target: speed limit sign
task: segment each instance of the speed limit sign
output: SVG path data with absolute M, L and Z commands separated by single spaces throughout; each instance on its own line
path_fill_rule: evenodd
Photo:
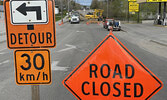
M 32 85 L 37 84 L 35 85 L 44 84 L 50 84 L 51 82 L 51 74 L 50 57 L 50 51 L 46 49 L 37 49 L 33 50 L 15 50 L 14 54 L 15 62 L 16 83 L 19 85 Z

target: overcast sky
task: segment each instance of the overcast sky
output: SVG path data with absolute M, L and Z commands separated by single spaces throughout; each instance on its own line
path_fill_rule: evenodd
M 75 0 L 76 2 L 81 4 L 82 5 L 91 5 L 92 0 Z

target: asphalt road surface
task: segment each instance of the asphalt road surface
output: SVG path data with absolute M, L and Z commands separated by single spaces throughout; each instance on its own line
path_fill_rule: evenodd
M 62 84 L 63 79 L 87 56 L 109 33 L 109 32 L 104 29 L 101 25 L 94 24 L 86 25 L 83 21 L 79 24 L 72 24 L 66 23 L 60 26 L 57 25 L 56 29 L 57 47 L 52 49 L 50 49 L 51 53 L 52 78 L 52 85 L 40 85 L 40 100 L 77 100 Z M 146 27 L 141 25 L 140 28 L 135 25 L 123 25 L 122 29 L 125 31 L 114 32 L 115 36 L 117 36 L 123 44 L 147 66 L 155 75 L 159 77 L 159 79 L 163 81 L 164 85 L 163 89 L 151 98 L 151 100 L 166 100 L 167 96 L 167 86 L 166 88 L 167 82 L 167 64 L 166 66 L 167 59 L 165 50 L 167 46 L 156 43 L 149 42 L 154 39 L 158 41 L 158 39 L 152 38 L 153 33 L 155 37 L 159 35 L 155 33 L 158 31 L 151 30 L 151 28 L 156 30 L 154 26 L 148 26 L 150 31 L 154 31 L 149 34 L 149 33 Z M 13 50 L 8 50 L 5 42 L 0 44 L 0 96 L 0 100 L 31 100 L 31 86 L 27 85 L 28 86 L 17 86 L 15 82 L 15 74 L 13 54 Z M 150 50 L 151 47 L 157 50 Z M 164 32 L 165 35 L 165 29 L 160 33 Z M 138 30 L 142 30 L 142 32 L 138 32 Z M 147 31 L 147 34 L 143 33 L 143 32 Z

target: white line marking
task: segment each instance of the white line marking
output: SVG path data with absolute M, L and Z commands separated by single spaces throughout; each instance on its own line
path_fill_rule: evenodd
M 61 67 L 57 65 L 59 62 L 60 61 L 53 61 L 51 65 L 52 68 L 51 69 L 55 71 L 68 71 L 68 68 L 70 67 Z
M 6 53 L 7 52 L 1 52 L 0 55 L 2 55 Z
M 77 33 L 82 32 L 86 32 L 84 31 L 76 31 Z
M 58 51 L 56 52 L 61 52 L 73 49 L 76 49 L 76 46 L 67 44 L 64 45 L 68 47 L 66 48 Z
M 1 63 L 0 64 L 0 65 L 5 64 L 9 62 L 9 60 L 6 60 Z
M 8 48 L 3 48 L 5 49 L 1 49 L 0 51 L 2 51 Z
M 9 62 L 9 60 L 5 60 L 7 61 L 1 62 L 4 64 Z

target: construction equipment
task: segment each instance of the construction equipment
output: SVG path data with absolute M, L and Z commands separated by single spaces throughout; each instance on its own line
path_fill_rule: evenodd
M 94 12 L 91 13 L 90 11 L 87 15 L 85 15 L 86 20 L 87 19 L 99 19 L 102 15 L 104 11 L 105 10 L 99 9 L 95 9 Z

